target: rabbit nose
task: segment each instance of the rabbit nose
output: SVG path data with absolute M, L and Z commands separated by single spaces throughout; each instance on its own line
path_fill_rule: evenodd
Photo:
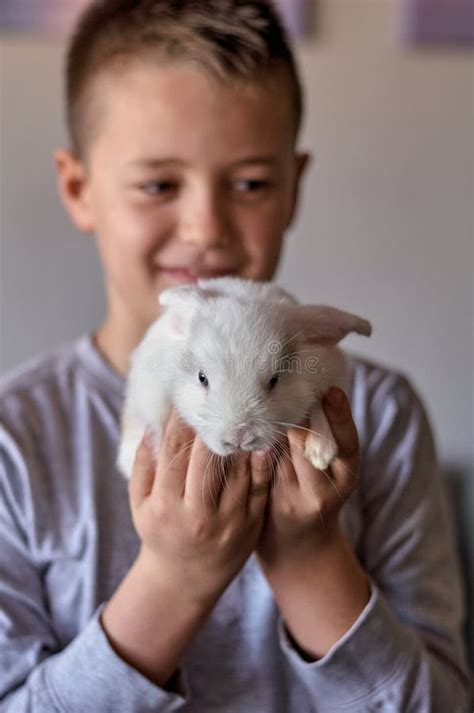
M 259 438 L 251 436 L 248 438 L 244 439 L 241 445 L 244 450 L 254 450 L 258 449 L 260 442 Z
M 249 425 L 244 423 L 242 424 L 238 424 L 232 431 L 230 436 L 223 441 L 223 445 L 226 447 L 238 448 L 242 448 L 250 450 L 252 445 L 257 439 L 253 435 L 248 433 L 249 429 Z

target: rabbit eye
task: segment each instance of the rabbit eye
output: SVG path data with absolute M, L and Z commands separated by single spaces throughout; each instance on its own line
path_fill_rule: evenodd
M 207 378 L 203 372 L 201 371 L 200 370 L 198 376 L 199 380 L 203 386 L 207 387 L 209 383 Z
M 272 390 L 278 381 L 279 379 L 278 375 L 274 375 L 269 381 L 268 386 L 270 391 L 271 390 Z

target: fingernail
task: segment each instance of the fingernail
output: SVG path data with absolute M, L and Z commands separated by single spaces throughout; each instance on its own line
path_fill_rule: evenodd
M 255 450 L 257 451 L 253 451 L 254 455 L 254 464 L 260 467 L 263 467 L 267 465 L 267 455 L 268 451 L 264 450 Z
M 153 447 L 154 443 L 154 435 L 152 431 L 148 429 L 147 429 L 144 436 L 144 442 L 147 448 L 151 451 Z
M 338 408 L 343 405 L 344 398 L 344 394 L 342 390 L 336 387 L 332 387 L 326 395 L 327 402 L 333 407 Z

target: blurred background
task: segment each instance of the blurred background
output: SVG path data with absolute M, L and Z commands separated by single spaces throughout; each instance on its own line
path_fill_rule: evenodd
M 468 592 L 471 599 L 474 566 L 473 487 L 474 318 L 473 313 L 474 89 L 472 52 L 465 45 L 418 45 L 407 42 L 401 3 L 397 0 L 320 0 L 314 10 L 310 35 L 296 40 L 296 52 L 307 94 L 307 113 L 300 146 L 313 152 L 313 162 L 306 183 L 298 221 L 287 237 L 287 247 L 277 279 L 302 300 L 329 303 L 369 318 L 375 329 L 371 340 L 349 336 L 344 347 L 404 373 L 411 380 L 429 412 L 453 509 Z M 52 150 L 63 143 L 62 72 L 64 42 L 60 34 L 11 33 L 4 29 L 0 35 L 1 71 L 1 374 L 18 364 L 96 327 L 103 319 L 105 304 L 94 240 L 77 232 L 67 219 L 57 196 Z M 471 609 L 468 625 L 472 651 L 474 629 Z

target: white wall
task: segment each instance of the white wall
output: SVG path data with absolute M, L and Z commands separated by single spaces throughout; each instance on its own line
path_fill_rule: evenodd
M 464 494 L 457 504 L 467 523 L 472 504 L 473 448 L 473 170 L 473 54 L 449 50 L 409 50 L 401 46 L 398 35 L 399 3 L 387 0 L 320 0 L 317 38 L 297 49 L 307 89 L 308 116 L 302 143 L 316 156 L 307 184 L 300 219 L 291 235 L 279 278 L 302 298 L 334 304 L 369 317 L 375 326 L 372 339 L 349 337 L 346 347 L 404 371 L 412 380 L 429 408 L 444 467 L 453 472 Z M 62 47 L 56 42 L 4 37 L 1 45 L 2 65 L 1 195 L 2 199 L 2 370 L 57 343 L 68 340 L 101 322 L 104 304 L 93 240 L 77 233 L 69 224 L 57 199 L 51 151 L 63 140 L 61 94 Z
M 473 451 L 473 211 L 474 191 L 473 104 L 473 55 L 443 51 L 409 51 L 398 44 L 395 3 L 336 1 L 321 4 L 321 39 L 301 47 L 299 56 L 308 92 L 307 120 L 302 143 L 313 151 L 315 160 L 306 188 L 304 207 L 280 276 L 304 297 L 327 301 L 370 317 L 375 330 L 370 342 L 356 337 L 346 341 L 349 347 L 409 373 L 425 399 L 433 419 L 443 458 L 472 470 Z

